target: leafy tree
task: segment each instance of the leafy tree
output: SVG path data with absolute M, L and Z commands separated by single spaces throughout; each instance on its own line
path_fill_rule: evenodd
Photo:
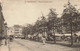
M 24 27 L 22 33 L 23 31 L 23 33 L 25 37 L 29 35 L 27 34 L 33 35 L 34 33 L 33 29 L 33 25 L 29 24 L 28 23 L 27 27 Z
M 60 18 L 56 18 L 56 21 L 55 26 L 56 24 L 55 28 L 57 33 L 62 34 L 62 19 Z
M 78 20 L 76 19 L 80 17 L 77 9 L 72 5 L 71 4 L 69 1 L 68 4 L 64 7 L 66 7 L 63 11 L 62 20 L 63 18 L 63 26 L 65 29 L 66 34 L 67 33 L 71 33 L 71 45 L 73 45 L 73 35 L 72 34 L 76 32 L 77 32 L 77 28 L 78 24 L 77 25 L 78 21 Z
M 50 13 L 48 15 L 48 30 L 53 31 L 52 34 L 54 34 L 54 43 L 56 43 L 55 31 L 56 23 L 57 16 L 56 12 L 52 9 L 50 9 Z

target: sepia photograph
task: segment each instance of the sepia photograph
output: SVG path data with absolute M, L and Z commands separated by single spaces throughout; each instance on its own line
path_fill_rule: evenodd
M 80 51 L 80 0 L 0 0 L 0 51 Z

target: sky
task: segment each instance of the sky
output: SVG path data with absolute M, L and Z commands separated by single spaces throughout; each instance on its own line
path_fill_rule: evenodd
M 64 7 L 64 5 L 68 3 L 68 0 L 0 0 L 1 1 L 3 10 L 2 10 L 4 18 L 5 18 L 5 22 L 7 22 L 8 26 L 12 26 L 17 24 L 22 25 L 30 24 L 34 24 L 38 18 L 42 16 L 41 12 L 42 14 L 43 12 L 43 14 L 46 18 L 49 12 L 50 12 L 49 9 L 51 8 L 56 9 L 55 13 L 56 11 L 58 15 L 58 17 L 60 17 L 63 11 Z M 80 0 L 70 0 L 71 4 L 74 5 L 76 4 L 77 5 L 76 8 L 79 9 L 80 7 Z M 31 2 L 34 1 L 36 2 Z M 43 2 L 46 1 L 48 2 Z

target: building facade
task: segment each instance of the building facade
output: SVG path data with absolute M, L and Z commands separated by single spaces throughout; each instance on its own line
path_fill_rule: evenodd
M 14 37 L 18 37 L 22 36 L 22 27 L 18 25 L 14 25 L 13 27 L 9 27 L 7 30 L 7 34 L 8 36 L 13 35 Z
M 4 30 L 5 27 L 4 22 L 5 20 L 3 16 L 1 3 L 0 4 L 0 47 L 2 42 L 2 37 L 4 36 L 4 32 L 5 28 Z
M 7 34 L 8 36 L 13 35 L 14 35 L 14 31 L 13 27 L 8 27 L 7 30 Z
M 13 27 L 14 31 L 14 36 L 17 37 L 21 37 L 22 35 L 22 26 L 18 25 L 14 25 Z
M 0 4 L 0 37 L 2 37 L 4 33 L 4 26 L 5 28 L 4 22 L 5 20 L 3 16 L 1 3 Z

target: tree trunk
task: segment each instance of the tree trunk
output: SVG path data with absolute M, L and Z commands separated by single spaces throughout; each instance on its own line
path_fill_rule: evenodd
M 55 33 L 54 29 L 55 30 L 53 26 L 53 30 L 54 38 L 54 43 L 56 43 L 56 38 Z
M 73 44 L 73 36 L 72 33 L 73 35 L 72 30 L 72 18 L 71 20 L 71 47 Z

